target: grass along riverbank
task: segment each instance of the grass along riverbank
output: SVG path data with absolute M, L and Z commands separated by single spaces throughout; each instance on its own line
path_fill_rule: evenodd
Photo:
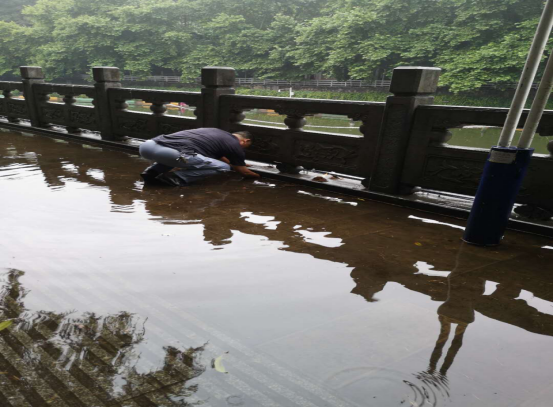
M 507 108 L 511 105 L 512 94 L 489 90 L 476 93 L 467 94 L 439 93 L 435 96 L 434 104 L 439 105 L 468 106 L 495 107 L 502 107 Z M 381 92 L 368 88 L 363 92 L 312 91 L 297 89 L 293 89 L 294 97 L 298 98 L 343 100 L 377 102 L 384 102 L 391 93 Z M 279 92 L 275 90 L 263 89 L 255 89 L 238 87 L 235 92 L 240 95 L 287 97 L 289 96 L 289 88 L 284 88 Z M 136 88 L 149 89 L 161 89 L 177 91 L 200 92 L 200 87 L 183 88 L 173 87 L 141 87 L 137 86 Z M 553 110 L 553 99 L 547 103 L 546 109 Z M 531 107 L 531 97 L 527 103 L 527 108 Z M 127 84 L 124 85 L 127 87 L 134 87 Z

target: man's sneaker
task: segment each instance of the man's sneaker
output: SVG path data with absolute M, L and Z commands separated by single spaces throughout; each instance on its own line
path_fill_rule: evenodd
M 157 174 L 166 173 L 170 171 L 174 167 L 169 166 L 159 163 L 155 162 L 152 166 L 148 167 L 145 171 L 147 172 L 148 171 L 156 172 Z
M 172 168 L 169 166 L 164 165 L 160 163 L 154 163 L 154 164 L 145 169 L 140 175 L 144 182 L 151 185 L 165 185 L 167 184 L 160 181 L 155 178 L 158 176 L 171 170 Z
M 176 175 L 172 173 L 165 173 L 159 175 L 155 177 L 156 181 L 164 185 L 173 186 L 185 186 L 188 184 L 187 183 Z
M 143 179 L 145 184 L 152 185 L 162 185 L 162 183 L 156 179 L 156 176 L 145 172 L 140 174 L 141 178 Z
M 165 184 L 155 178 L 160 175 L 152 172 L 144 171 L 146 172 L 141 173 L 140 175 L 142 179 L 143 179 L 145 184 L 152 185 L 163 185 Z
M 172 168 L 172 167 L 159 163 L 155 163 L 145 169 L 141 174 L 146 174 L 154 176 L 164 173 L 168 172 L 173 169 Z

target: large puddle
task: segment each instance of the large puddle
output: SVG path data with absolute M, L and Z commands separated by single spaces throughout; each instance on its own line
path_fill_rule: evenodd
M 462 221 L 267 180 L 251 182 L 232 176 L 185 188 L 144 188 L 138 174 L 148 164 L 137 156 L 40 137 L 2 132 L 0 136 L 0 274 L 0 405 L 5 406 L 354 406 L 473 406 L 550 405 L 553 400 L 553 243 L 546 239 L 510 231 L 502 246 L 486 250 L 461 243 Z

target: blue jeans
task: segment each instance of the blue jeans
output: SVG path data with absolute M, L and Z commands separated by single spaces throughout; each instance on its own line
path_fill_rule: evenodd
M 206 177 L 223 174 L 231 170 L 231 166 L 222 161 L 207 157 L 200 154 L 185 154 L 171 148 L 159 145 L 154 140 L 148 140 L 140 145 L 139 150 L 141 156 L 145 158 L 171 167 L 172 168 L 176 167 L 180 169 L 172 172 L 188 184 L 195 182 Z

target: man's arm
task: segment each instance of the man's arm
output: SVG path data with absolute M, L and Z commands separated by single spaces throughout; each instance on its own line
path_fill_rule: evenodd
M 260 178 L 260 175 L 248 169 L 247 166 L 236 166 L 232 165 L 233 170 L 239 173 L 245 177 Z

